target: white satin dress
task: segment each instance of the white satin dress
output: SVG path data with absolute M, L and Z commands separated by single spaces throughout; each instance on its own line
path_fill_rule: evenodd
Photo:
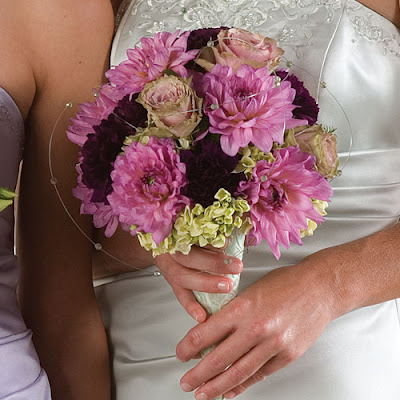
M 400 32 L 392 23 L 354 0 L 194 0 L 136 0 L 131 3 L 122 19 L 113 46 L 111 63 L 115 65 L 125 58 L 126 49 L 135 45 L 141 37 L 161 30 L 190 29 L 207 26 L 237 26 L 276 38 L 285 52 L 286 58 L 294 63 L 293 71 L 300 77 L 318 100 L 321 108 L 320 122 L 337 128 L 342 175 L 333 181 L 334 195 L 326 220 L 311 237 L 305 238 L 303 246 L 293 246 L 283 252 L 278 263 L 266 246 L 249 249 L 244 258 L 245 267 L 241 280 L 241 288 L 246 287 L 276 267 L 298 263 L 307 255 L 327 247 L 344 243 L 373 233 L 398 222 L 400 212 Z M 241 398 L 249 400 L 400 400 L 400 300 L 393 301 L 356 310 L 332 322 L 313 346 L 300 359 L 248 390 Z M 179 304 L 166 281 L 152 268 L 95 282 L 97 296 L 108 334 L 112 356 L 115 400 L 183 400 L 193 398 L 193 394 L 181 392 L 178 379 L 196 362 L 182 364 L 175 359 L 175 345 L 195 323 Z M 326 88 L 321 87 L 320 81 L 326 82 Z

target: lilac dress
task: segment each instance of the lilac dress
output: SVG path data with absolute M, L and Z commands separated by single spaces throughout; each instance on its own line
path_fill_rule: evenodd
M 14 226 L 13 207 L 9 207 L 0 213 L 0 400 L 46 400 L 51 399 L 50 388 L 46 374 L 41 368 L 32 341 L 32 332 L 28 330 L 22 318 L 17 304 L 16 289 L 18 277 L 17 261 L 13 251 L 14 245 Z M 6 187 L 14 190 L 17 181 L 18 169 L 22 154 L 24 135 L 24 126 L 21 114 L 15 103 L 5 90 L 0 88 L 0 187 Z

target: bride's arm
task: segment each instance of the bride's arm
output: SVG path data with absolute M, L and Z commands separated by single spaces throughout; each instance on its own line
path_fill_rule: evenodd
M 91 88 L 100 84 L 108 59 L 108 53 L 113 31 L 113 15 L 110 0 L 40 0 L 35 0 L 26 5 L 23 1 L 12 16 L 20 29 L 16 45 L 26 56 L 26 61 L 31 68 L 34 85 L 34 97 L 27 121 L 26 140 L 22 173 L 18 221 L 19 232 L 18 251 L 22 269 L 20 292 L 21 306 L 27 323 L 34 333 L 33 338 L 43 366 L 48 373 L 54 399 L 97 399 L 110 399 L 110 375 L 106 337 L 92 287 L 91 270 L 91 245 L 74 226 L 63 209 L 50 182 L 48 159 L 48 145 L 53 126 L 67 101 L 76 104 L 91 100 Z M 58 186 L 69 210 L 87 233 L 91 232 L 91 223 L 79 216 L 79 202 L 72 198 L 72 188 L 77 185 L 74 166 L 77 161 L 77 148 L 66 140 L 65 131 L 70 118 L 76 111 L 77 107 L 67 112 L 60 121 L 54 137 L 52 157 L 54 172 L 58 180 Z
M 250 287 L 218 313 L 190 331 L 177 347 L 177 355 L 181 360 L 186 361 L 194 357 L 203 349 L 222 340 L 217 348 L 182 378 L 181 383 L 185 391 L 193 390 L 201 386 L 196 393 L 196 399 L 201 400 L 212 399 L 223 393 L 227 393 L 226 398 L 230 399 L 243 392 L 250 386 L 287 365 L 301 356 L 315 341 L 332 320 L 354 309 L 379 303 L 400 297 L 400 270 L 399 266 L 400 254 L 400 223 L 365 238 L 346 244 L 322 250 L 308 257 L 297 265 L 278 269 L 268 274 Z

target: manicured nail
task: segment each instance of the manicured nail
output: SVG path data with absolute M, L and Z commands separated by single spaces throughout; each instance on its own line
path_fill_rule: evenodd
M 229 291 L 230 287 L 229 283 L 225 282 L 219 282 L 217 286 L 220 291 Z
M 208 400 L 208 396 L 205 393 L 201 393 L 196 395 L 196 400 Z
M 236 263 L 232 263 L 229 267 L 229 272 L 233 273 L 236 274 L 234 273 L 239 273 L 242 269 L 242 263 L 240 262 L 234 262 Z
M 225 394 L 224 398 L 230 400 L 228 399 L 233 399 L 235 397 L 235 393 L 233 392 L 227 392 L 229 393 Z
M 188 384 L 186 383 L 181 383 L 181 385 L 180 385 L 182 390 L 185 392 L 190 392 L 194 389 Z

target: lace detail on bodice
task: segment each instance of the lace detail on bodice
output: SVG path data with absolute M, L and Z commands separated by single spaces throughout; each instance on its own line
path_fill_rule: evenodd
M 303 56 L 302 48 L 312 44 L 316 22 L 320 23 L 333 24 L 345 1 L 339 0 L 191 0 L 138 0 L 131 8 L 130 13 L 135 16 L 139 22 L 129 33 L 137 38 L 151 35 L 162 30 L 173 31 L 177 29 L 186 30 L 191 30 L 203 27 L 233 26 L 242 28 L 274 37 L 279 43 L 287 48 L 291 47 L 299 58 Z
M 355 32 L 360 37 L 363 39 L 379 45 L 384 55 L 391 55 L 400 58 L 400 43 L 399 36 L 388 32 L 379 25 L 376 16 L 376 14 L 359 4 L 355 5 L 350 5 L 346 7 L 346 11 L 348 14 Z
M 400 58 L 400 40 L 397 32 L 391 32 L 382 22 L 378 15 L 355 0 L 135 0 L 124 0 L 116 19 L 118 24 L 126 10 L 138 21 L 126 32 L 131 38 L 131 46 L 138 44 L 142 36 L 151 36 L 159 31 L 191 30 L 203 27 L 233 26 L 242 28 L 275 38 L 281 47 L 292 50 L 294 56 L 301 59 L 305 53 L 305 49 L 311 45 L 315 45 L 316 32 L 320 32 L 318 27 L 321 23 L 331 27 L 337 23 L 344 8 L 351 23 L 357 38 L 348 38 L 354 42 L 358 39 L 366 40 L 379 46 L 383 53 Z

